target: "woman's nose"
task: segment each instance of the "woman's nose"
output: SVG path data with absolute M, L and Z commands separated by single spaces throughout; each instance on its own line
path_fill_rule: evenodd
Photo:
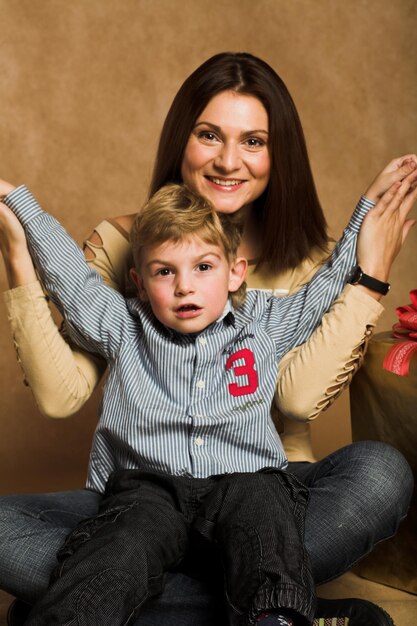
M 236 170 L 240 168 L 241 164 L 241 160 L 239 152 L 238 146 L 232 143 L 226 143 L 222 144 L 216 157 L 214 161 L 214 165 L 220 170 L 227 172 L 231 172 Z

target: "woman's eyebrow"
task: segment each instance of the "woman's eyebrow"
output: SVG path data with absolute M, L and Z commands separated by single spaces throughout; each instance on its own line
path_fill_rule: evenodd
M 209 126 L 213 129 L 219 132 L 221 131 L 221 127 L 211 122 L 210 122 L 202 120 L 201 121 L 197 121 L 194 126 L 194 128 L 195 128 L 201 125 L 205 125 Z
M 268 130 L 264 129 L 254 129 L 252 130 L 244 131 L 242 132 L 242 136 L 249 136 L 257 134 L 264 134 L 269 136 L 269 134 Z
M 195 123 L 194 129 L 201 125 L 205 125 L 208 126 L 214 130 L 218 132 L 222 132 L 222 128 L 219 126 L 211 122 L 202 120 Z M 268 130 L 261 128 L 259 129 L 255 129 L 245 130 L 241 132 L 242 136 L 249 136 L 253 134 L 263 133 L 264 134 L 269 135 L 269 134 Z

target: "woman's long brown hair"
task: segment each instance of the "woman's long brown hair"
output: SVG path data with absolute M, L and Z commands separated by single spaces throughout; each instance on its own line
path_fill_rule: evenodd
M 270 179 L 266 190 L 254 203 L 254 215 L 262 248 L 257 266 L 267 266 L 273 273 L 296 267 L 303 259 L 308 257 L 314 247 L 325 247 L 327 239 L 325 218 L 317 194 L 312 174 L 302 127 L 295 105 L 283 81 L 267 63 L 248 53 L 233 53 L 225 52 L 213 56 L 197 68 L 183 83 L 173 101 L 162 129 L 150 190 L 150 196 L 167 183 L 182 181 L 181 167 L 186 146 L 197 119 L 212 98 L 219 93 L 228 90 L 253 96 L 259 99 L 267 111 L 269 122 L 269 147 L 271 162 Z

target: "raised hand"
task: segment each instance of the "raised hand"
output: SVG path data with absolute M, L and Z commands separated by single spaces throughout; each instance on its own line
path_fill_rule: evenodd
M 358 262 L 364 272 L 383 282 L 387 282 L 392 264 L 416 220 L 408 217 L 412 207 L 417 198 L 417 172 L 416 168 L 411 168 L 411 173 L 401 181 L 394 182 L 378 201 L 374 208 L 369 211 L 362 225 L 358 239 L 357 250 Z
M 417 169 L 417 154 L 409 154 L 397 158 L 391 161 L 378 175 L 364 194 L 368 198 L 376 203 L 383 195 L 394 183 L 399 182 L 406 178 L 412 172 Z
M 15 187 L 9 183 L 5 181 L 0 179 L 0 201 L 4 196 L 8 195 L 11 191 L 13 191 Z
M 18 219 L 14 214 L 4 203 L 0 202 L 0 248 L 4 261 L 9 284 L 11 288 L 36 281 L 36 275 L 27 245 L 25 233 L 23 228 Z M 13 190 L 12 186 L 0 180 L 0 192 L 2 196 L 6 195 Z

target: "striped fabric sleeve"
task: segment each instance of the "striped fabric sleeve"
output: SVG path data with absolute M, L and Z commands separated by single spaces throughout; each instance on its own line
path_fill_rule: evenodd
M 24 227 L 32 257 L 40 276 L 41 280 L 51 299 L 66 320 L 71 336 L 81 348 L 101 354 L 107 359 L 117 355 L 120 345 L 124 338 L 123 329 L 129 322 L 125 299 L 116 291 L 106 286 L 97 272 L 89 267 L 84 258 L 83 252 L 55 218 L 42 210 L 33 196 L 24 186 L 20 186 L 8 195 L 4 202 L 14 212 Z
M 306 285 L 295 294 L 274 299 L 272 306 L 276 308 L 277 318 L 280 322 L 284 319 L 286 324 L 279 323 L 275 329 L 276 333 L 275 338 L 278 348 L 279 359 L 291 349 L 304 343 L 321 322 L 321 318 L 329 309 L 333 302 L 343 289 L 346 284 L 348 278 L 356 264 L 356 255 L 357 237 L 363 220 L 370 209 L 374 206 L 373 202 L 362 196 L 349 222 L 343 233 L 341 239 L 337 242 L 327 263 L 325 263 Z

